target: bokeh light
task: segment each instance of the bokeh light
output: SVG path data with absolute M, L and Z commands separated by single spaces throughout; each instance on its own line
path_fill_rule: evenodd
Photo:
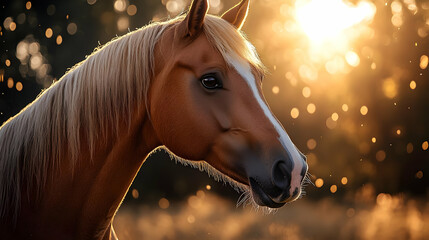
M 317 144 L 316 140 L 312 138 L 307 141 L 307 146 L 309 150 L 314 150 L 316 148 Z
M 295 119 L 296 117 L 297 119 L 299 115 L 299 111 L 298 108 L 292 108 L 291 113 L 290 111 L 291 117 Z
M 61 44 L 63 40 L 61 35 L 58 35 L 56 39 L 56 43 L 57 45 L 61 45 Z
M 331 185 L 330 189 L 331 193 L 336 193 L 338 189 L 337 186 L 338 185 Z
M 46 39 L 47 38 L 51 38 L 53 34 L 53 30 L 51 28 L 47 28 L 45 32 Z
M 114 7 L 115 11 L 120 12 L 122 12 L 126 10 L 127 6 L 127 4 L 128 4 L 126 0 L 115 0 L 114 3 Z
M 137 12 L 137 7 L 134 5 L 129 5 L 127 8 L 127 14 L 131 16 L 134 16 Z
M 316 178 L 315 185 L 316 187 L 321 188 L 324 184 L 324 183 L 323 179 L 319 178 L 317 180 Z
M 341 179 L 341 183 L 344 185 L 346 185 L 348 182 L 348 178 L 346 177 L 342 177 Z
M 23 84 L 21 82 L 17 82 L 15 88 L 16 86 L 16 90 L 18 91 L 22 91 L 23 87 Z
M 30 10 L 32 6 L 32 5 L 31 1 L 26 2 L 26 5 L 25 6 L 27 10 Z
M 165 209 L 169 208 L 170 204 L 168 200 L 165 198 L 161 198 L 158 203 L 158 204 L 161 209 Z
M 417 86 L 416 82 L 414 81 L 415 80 L 411 81 L 409 85 L 410 87 L 410 89 L 414 90 Z
M 277 86 L 273 86 L 272 90 L 273 94 L 278 94 L 280 91 L 279 87 Z
M 311 103 L 310 102 L 307 106 L 307 109 L 308 113 L 312 114 L 316 111 L 316 107 L 315 104 Z
M 360 113 L 363 115 L 367 115 L 368 113 L 368 107 L 366 106 L 362 106 L 360 109 Z
M 77 32 L 77 26 L 76 24 L 72 22 L 73 23 L 69 23 L 67 26 L 67 30 L 68 34 L 73 35 Z
M 304 87 L 302 91 L 302 94 L 305 98 L 309 98 L 311 95 L 311 89 L 308 87 Z
M 428 65 L 428 56 L 426 55 L 422 55 L 420 58 L 420 63 L 419 65 L 421 69 L 426 69 Z
M 422 144 L 422 148 L 423 150 L 427 150 L 429 145 L 428 142 L 429 141 L 424 141 Z
M 132 189 L 131 194 L 132 192 L 132 196 L 134 199 L 138 199 L 139 197 L 139 191 L 136 189 Z

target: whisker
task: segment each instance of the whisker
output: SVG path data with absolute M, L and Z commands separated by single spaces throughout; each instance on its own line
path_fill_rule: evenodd
M 242 193 L 238 199 L 237 202 L 236 206 L 237 208 L 242 205 L 244 208 L 247 204 L 246 203 L 250 200 L 251 196 L 251 195 L 250 191 L 246 191 Z

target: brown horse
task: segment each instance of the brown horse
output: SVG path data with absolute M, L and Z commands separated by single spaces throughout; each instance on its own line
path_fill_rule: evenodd
M 110 42 L 73 68 L 17 115 L 6 122 L 0 129 L 0 239 L 105 239 L 116 238 L 112 226 L 113 218 L 139 169 L 152 150 L 164 146 L 181 161 L 207 171 L 216 178 L 227 181 L 239 189 L 250 192 L 244 199 L 269 208 L 277 208 L 298 198 L 307 170 L 305 158 L 296 148 L 279 122 L 273 115 L 262 96 L 261 85 L 264 69 L 253 47 L 239 31 L 247 15 L 249 0 L 244 0 L 220 17 L 207 15 L 208 0 L 194 0 L 187 15 L 165 22 L 152 24 Z

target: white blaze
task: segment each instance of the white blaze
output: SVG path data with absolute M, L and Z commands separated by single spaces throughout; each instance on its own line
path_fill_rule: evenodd
M 252 73 L 248 62 L 242 60 L 236 57 L 228 56 L 227 59 L 233 66 L 236 70 L 245 80 L 249 86 L 255 98 L 259 104 L 267 118 L 268 118 L 276 130 L 279 136 L 279 140 L 282 145 L 287 152 L 289 152 L 291 156 L 294 163 L 293 168 L 291 175 L 291 184 L 290 193 L 292 197 L 293 192 L 296 188 L 301 189 L 301 181 L 303 176 L 301 176 L 301 171 L 303 167 L 304 161 L 295 146 L 286 132 L 274 116 L 265 102 L 262 98 L 260 93 L 258 90 L 254 76 Z

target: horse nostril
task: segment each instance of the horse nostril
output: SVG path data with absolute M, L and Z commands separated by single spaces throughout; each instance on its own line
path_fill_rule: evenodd
M 291 176 L 292 166 L 289 166 L 285 161 L 281 160 L 275 163 L 273 167 L 272 177 L 273 183 L 275 186 L 283 190 L 285 190 L 289 187 L 291 179 Z

